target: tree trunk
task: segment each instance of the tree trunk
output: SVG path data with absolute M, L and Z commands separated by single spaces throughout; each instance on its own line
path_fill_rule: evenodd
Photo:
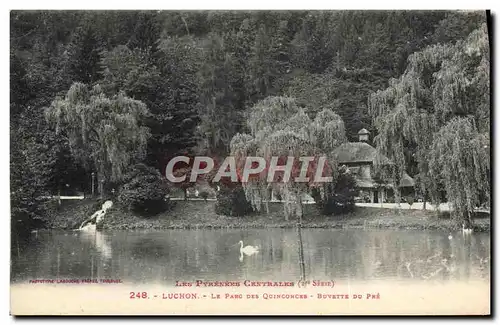
M 266 198 L 265 203 L 266 214 L 269 215 L 270 211 L 269 210 L 269 201 L 271 198 L 271 191 L 270 193 L 269 188 L 266 188 L 265 193 L 266 194 L 265 197 Z
M 302 201 L 300 195 L 297 195 L 298 212 L 299 222 L 300 225 L 302 225 L 303 208 L 303 206 Z
M 187 188 L 183 188 L 184 197 L 184 201 L 187 201 Z
M 422 192 L 423 200 L 423 210 L 426 210 L 427 193 L 427 190 L 424 184 L 421 189 L 422 190 L 421 194 Z M 415 190 L 415 194 L 417 193 Z
M 289 221 L 290 209 L 289 203 L 290 199 L 290 194 L 289 189 L 285 186 L 283 189 L 282 196 L 283 194 L 284 207 L 285 217 L 285 221 Z
M 104 193 L 103 194 L 104 190 L 104 182 L 105 181 L 101 180 L 99 186 L 99 188 L 100 198 L 103 199 Z
M 99 182 L 99 190 L 100 198 L 103 199 L 104 195 L 104 180 L 101 176 L 101 178 Z
M 298 238 L 299 256 L 299 263 L 301 274 L 301 280 L 304 281 L 305 281 L 305 264 L 304 260 L 303 243 L 301 232 L 301 227 L 299 224 L 297 227 Z
M 103 199 L 104 195 L 104 181 L 105 183 L 104 163 L 101 162 L 97 179 L 98 179 L 98 191 L 101 199 Z
M 394 185 L 394 191 L 395 201 L 399 209 L 401 202 L 401 192 L 399 187 L 395 184 Z
M 289 221 L 289 213 L 290 215 L 289 203 L 285 201 L 284 204 L 284 205 L 285 221 Z

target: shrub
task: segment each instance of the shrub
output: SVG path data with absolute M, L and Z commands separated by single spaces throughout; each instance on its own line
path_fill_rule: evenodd
M 312 198 L 313 198 L 315 202 L 321 204 L 323 200 L 322 201 L 321 193 L 319 189 L 320 188 L 315 187 L 313 189 L 312 187 L 310 194 Z
M 46 226 L 48 220 L 54 215 L 57 210 L 57 202 L 28 196 L 29 195 L 23 196 L 23 193 L 11 193 L 11 233 L 13 234 L 12 238 L 16 237 L 14 234 L 21 237 L 28 237 L 32 229 L 42 228 Z
M 348 197 L 341 195 L 334 194 L 330 196 L 323 202 L 322 211 L 323 214 L 328 215 L 332 214 L 336 215 L 348 213 L 354 211 L 355 203 L 353 198 Z
M 436 214 L 439 219 L 445 219 L 450 220 L 452 217 L 452 213 L 451 215 L 450 211 L 437 211 Z
M 414 201 L 414 197 L 412 196 L 408 196 L 406 197 L 406 201 L 410 206 L 411 207 L 413 205 Z
M 206 201 L 209 195 L 210 194 L 206 191 L 201 191 L 199 194 L 199 196 L 205 200 Z
M 354 211 L 355 206 L 355 198 L 359 192 L 356 188 L 356 182 L 354 176 L 347 170 L 341 170 L 334 181 L 333 191 L 327 191 L 328 194 L 322 203 L 322 213 L 327 215 L 332 214 L 343 214 Z
M 246 197 L 243 189 L 241 186 L 233 187 L 227 187 L 223 186 L 217 194 L 217 201 L 215 205 L 215 210 L 216 214 L 230 216 L 242 216 L 251 213 L 253 210 L 250 203 L 246 199 Z
M 139 164 L 134 166 L 130 172 L 126 175 L 124 185 L 121 187 L 118 198 L 119 203 L 131 211 L 138 213 L 144 216 L 151 216 L 167 210 L 170 206 L 169 201 L 166 197 L 168 192 L 163 182 L 161 174 L 155 169 L 142 164 Z

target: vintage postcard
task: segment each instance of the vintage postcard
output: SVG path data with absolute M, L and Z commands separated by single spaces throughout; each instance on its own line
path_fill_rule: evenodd
M 10 11 L 10 158 L 11 242 L 10 313 L 15 316 L 34 315 L 490 315 L 491 253 L 490 79 L 491 17 L 489 11 L 425 10 L 362 11 L 358 10 L 198 10 L 45 10 Z

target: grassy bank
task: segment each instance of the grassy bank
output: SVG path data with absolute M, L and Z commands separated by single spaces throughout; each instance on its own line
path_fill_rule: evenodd
M 270 204 L 270 215 L 256 213 L 243 217 L 237 217 L 221 216 L 214 213 L 214 201 L 177 201 L 175 205 L 171 210 L 152 217 L 141 217 L 115 206 L 109 211 L 102 225 L 103 229 L 187 229 L 210 228 L 290 228 L 296 226 L 296 220 L 285 221 L 282 204 L 278 203 Z M 353 213 L 340 216 L 325 216 L 320 214 L 315 205 L 305 205 L 305 213 L 303 220 L 302 227 L 307 228 L 374 228 L 397 229 L 437 229 L 449 231 L 455 231 L 461 229 L 446 215 L 437 215 L 436 212 L 417 210 L 400 210 L 379 208 L 357 207 Z M 49 220 L 48 227 L 55 229 L 75 229 L 100 207 L 96 201 L 86 200 L 65 203 Z M 475 231 L 490 231 L 490 217 L 475 218 Z

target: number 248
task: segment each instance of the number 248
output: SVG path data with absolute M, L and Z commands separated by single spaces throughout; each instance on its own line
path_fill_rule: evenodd
M 130 299 L 134 299 L 138 298 L 138 299 L 142 298 L 143 299 L 148 298 L 147 292 L 130 292 L 130 296 L 129 297 Z

